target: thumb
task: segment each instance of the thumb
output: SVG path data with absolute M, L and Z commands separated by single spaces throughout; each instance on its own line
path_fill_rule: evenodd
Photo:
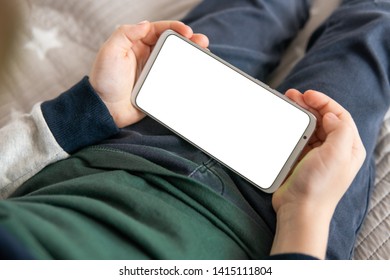
M 337 129 L 337 127 L 340 123 L 341 121 L 335 114 L 331 112 L 327 112 L 323 117 L 323 124 L 325 132 L 328 134 Z
M 136 41 L 141 40 L 147 36 L 149 32 L 151 27 L 151 23 L 148 21 L 143 21 L 135 25 L 132 25 L 124 26 L 124 33 L 128 39 L 129 40 L 132 42 Z
M 354 136 L 352 128 L 348 124 L 347 122 L 343 120 L 333 113 L 329 112 L 323 116 L 323 127 L 326 134 L 326 138 L 325 143 L 333 148 L 332 149 L 340 155 L 344 152 L 350 152 L 353 142 Z
M 150 22 L 146 21 L 142 21 L 144 22 L 141 22 L 136 25 L 123 25 L 118 28 L 113 34 L 109 41 L 110 41 L 111 44 L 118 46 L 122 48 L 129 49 L 133 46 L 135 42 L 141 40 L 147 36 L 150 30 L 151 26 Z

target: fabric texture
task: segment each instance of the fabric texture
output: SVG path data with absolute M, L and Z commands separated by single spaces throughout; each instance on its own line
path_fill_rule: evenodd
M 0 225 L 23 243 L 35 258 L 78 259 L 225 259 L 258 259 L 267 257 L 273 237 L 266 227 L 256 221 L 208 187 L 194 180 L 169 171 L 142 158 L 119 151 L 97 147 L 84 150 L 65 160 L 52 165 L 45 169 L 26 183 L 8 200 L 0 202 Z
M 41 106 L 44 117 L 52 133 L 63 150 L 69 153 L 75 152 L 79 149 L 99 142 L 118 133 L 119 130 L 114 121 L 107 108 L 89 83 L 88 77 L 84 77 L 79 83 L 58 97 L 52 100 L 44 102 Z
M 40 104 L 36 104 L 30 114 L 15 114 L 10 124 L 3 127 L 0 130 L 0 199 L 6 198 L 14 191 L 25 181 L 31 177 L 48 164 L 55 162 L 68 156 L 68 154 L 58 145 L 45 121 L 40 108 Z
M 165 0 L 155 1 L 151 0 L 139 1 L 129 0 L 125 2 L 121 0 L 75 1 L 34 0 L 21 2 L 26 22 L 25 28 L 20 35 L 21 40 L 18 59 L 12 60 L 12 67 L 5 78 L 5 83 L 1 85 L 0 106 L 0 122 L 3 126 L 11 117 L 11 109 L 26 112 L 37 102 L 53 98 L 74 84 L 89 71 L 94 57 L 100 46 L 118 24 L 127 23 L 135 23 L 143 20 L 180 19 L 193 7 L 201 1 L 197 0 Z M 376 166 L 375 186 L 366 218 L 358 236 L 353 258 L 358 259 L 390 259 L 390 245 L 388 231 L 390 210 L 388 200 L 390 191 L 388 178 L 389 174 L 389 141 L 390 127 L 388 123 L 390 118 L 387 114 L 376 148 L 375 158 Z M 270 84 L 277 86 L 304 52 L 305 43 L 307 38 L 320 22 L 329 15 L 330 11 L 338 5 L 338 0 L 321 1 L 315 0 L 311 10 L 309 22 L 287 50 L 287 54 L 282 60 L 281 64 L 271 75 Z

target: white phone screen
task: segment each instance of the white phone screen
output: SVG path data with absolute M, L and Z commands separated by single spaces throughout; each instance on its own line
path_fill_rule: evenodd
M 303 144 L 299 147 L 298 143 L 310 136 L 307 131 L 310 125 L 311 119 L 308 114 L 259 84 L 247 76 L 239 73 L 235 69 L 187 42 L 175 35 L 169 35 L 165 39 L 154 60 L 145 71 L 144 76 L 138 84 L 134 103 L 148 115 L 157 120 L 225 165 L 262 189 L 267 190 L 274 184 L 276 179 L 289 160 L 294 163 L 290 157 L 296 148 L 302 149 Z

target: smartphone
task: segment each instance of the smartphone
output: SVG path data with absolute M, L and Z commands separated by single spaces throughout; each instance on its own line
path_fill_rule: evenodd
M 251 183 L 256 187 L 268 193 L 274 192 L 284 181 L 316 127 L 316 119 L 312 114 L 261 82 L 251 77 L 210 52 L 202 48 L 171 30 L 168 30 L 161 35 L 137 81 L 132 94 L 132 103 L 140 110 L 204 152 Z

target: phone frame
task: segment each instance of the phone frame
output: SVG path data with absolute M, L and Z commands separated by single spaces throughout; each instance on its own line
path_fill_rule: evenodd
M 134 106 L 145 114 L 164 126 L 183 139 L 196 147 L 235 173 L 242 177 L 261 190 L 267 193 L 274 193 L 284 181 L 294 166 L 302 151 L 308 142 L 316 127 L 316 117 L 310 112 L 297 104 L 279 92 L 271 88 L 264 83 L 254 78 L 207 50 L 199 46 L 193 42 L 177 33 L 171 30 L 167 30 L 160 36 L 136 82 L 131 95 L 131 101 Z M 240 74 L 263 88 L 271 94 L 273 94 L 306 113 L 310 120 L 308 126 L 283 166 L 271 187 L 267 188 L 261 187 L 232 168 L 227 164 L 221 161 L 217 158 L 182 135 L 177 131 L 176 131 L 146 111 L 137 104 L 137 97 L 157 57 L 166 40 L 170 36 L 176 36 L 183 40 L 204 53 Z

